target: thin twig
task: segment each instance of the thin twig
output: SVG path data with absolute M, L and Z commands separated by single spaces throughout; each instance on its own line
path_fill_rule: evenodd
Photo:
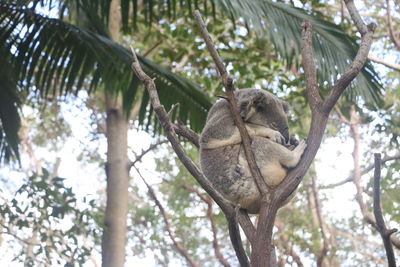
M 186 259 L 190 266 L 195 267 L 200 267 L 200 265 L 194 261 L 194 260 L 189 254 L 182 244 L 177 241 L 172 230 L 171 225 L 169 221 L 168 216 L 163 206 L 156 196 L 155 192 L 152 187 L 148 184 L 137 167 L 134 166 L 135 169 L 139 176 L 147 187 L 149 194 L 154 201 L 156 205 L 159 209 L 164 221 L 166 229 L 170 238 L 178 252 Z
M 397 50 L 400 50 L 400 41 L 396 36 L 393 29 L 392 20 L 390 4 L 390 1 L 388 0 L 386 0 L 387 19 L 387 24 L 389 31 L 389 35 L 391 40 L 394 44 L 396 46 Z
M 226 267 L 230 267 L 231 266 L 221 252 L 220 247 L 218 240 L 217 233 L 218 231 L 213 213 L 213 200 L 209 196 L 205 196 L 202 194 L 196 189 L 188 185 L 184 184 L 181 187 L 187 190 L 196 194 L 202 201 L 206 203 L 207 207 L 207 216 L 209 219 L 213 236 L 213 246 L 216 257 L 221 264 Z
M 311 178 L 312 184 L 312 191 L 314 198 L 315 206 L 318 219 L 318 221 L 321 233 L 323 242 L 323 246 L 319 255 L 318 256 L 317 261 L 317 265 L 318 267 L 323 266 L 323 262 L 328 252 L 329 246 L 328 238 L 327 236 L 325 227 L 324 222 L 322 218 L 322 210 L 315 179 L 317 178 L 313 177 Z
M 191 129 L 182 123 L 178 117 L 177 123 L 174 124 L 174 130 L 178 135 L 183 137 L 185 138 L 198 148 L 199 148 L 199 135 Z
M 381 208 L 380 199 L 380 194 L 381 194 L 380 190 L 381 168 L 381 153 L 374 153 L 375 162 L 374 180 L 373 199 L 374 199 L 373 204 L 374 213 L 378 230 L 383 240 L 389 267 L 396 267 L 395 258 L 392 243 L 390 237 L 393 233 L 397 232 L 397 229 L 387 229 L 383 216 Z
M 396 71 L 400 71 L 400 64 L 390 63 L 392 62 L 387 62 L 387 61 L 380 58 L 375 57 L 369 54 L 368 59 L 376 63 L 381 64 Z
M 285 228 L 283 223 L 277 216 L 277 218 L 275 221 L 275 226 L 277 227 L 280 241 L 282 241 L 280 243 L 282 246 L 285 254 L 291 256 L 293 260 L 297 265 L 297 266 L 302 267 L 304 266 L 299 255 L 296 252 L 293 247 L 293 244 L 291 244 L 288 237 L 284 232 L 284 228 Z
M 333 184 L 329 184 L 324 186 L 321 186 L 320 189 L 331 189 L 345 184 L 354 181 L 354 175 L 352 175 L 348 177 L 339 182 Z M 400 153 L 397 154 L 393 156 L 390 156 L 386 155 L 381 161 L 381 163 L 382 165 L 389 161 L 395 161 L 400 160 Z M 373 168 L 374 170 L 374 163 L 371 164 L 363 168 L 361 172 L 361 175 L 364 175 L 371 171 Z
M 161 38 L 160 40 L 159 40 L 151 47 L 146 51 L 144 52 L 142 56 L 145 57 L 146 57 L 160 45 L 163 41 Z
M 164 144 L 168 142 L 167 140 L 160 140 L 153 144 L 152 144 L 146 149 L 141 152 L 141 154 L 137 155 L 135 158 L 130 164 L 129 168 L 132 168 L 137 162 L 141 161 L 144 156 L 148 153 L 156 148 L 162 144 Z

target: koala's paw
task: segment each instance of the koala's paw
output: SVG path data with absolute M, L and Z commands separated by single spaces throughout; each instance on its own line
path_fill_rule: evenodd
M 273 141 L 277 143 L 285 145 L 284 144 L 286 143 L 285 139 L 280 132 L 276 131 L 271 131 L 268 135 L 267 137 Z
M 295 149 L 295 151 L 301 155 L 302 155 L 304 151 L 307 146 L 306 142 L 304 141 L 306 140 L 302 140 Z

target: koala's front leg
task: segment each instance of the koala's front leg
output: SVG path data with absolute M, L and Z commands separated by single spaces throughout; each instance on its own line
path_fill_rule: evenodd
M 285 145 L 284 144 L 286 143 L 285 139 L 282 134 L 278 131 L 274 130 L 270 128 L 260 126 L 256 125 L 247 124 L 246 126 L 250 136 L 256 136 L 265 137 L 269 139 L 274 142 Z
M 280 162 L 283 166 L 291 168 L 296 166 L 300 160 L 301 157 L 304 151 L 307 146 L 306 142 L 303 139 L 296 148 L 292 151 L 288 150 L 287 153 L 287 155 L 282 156 Z

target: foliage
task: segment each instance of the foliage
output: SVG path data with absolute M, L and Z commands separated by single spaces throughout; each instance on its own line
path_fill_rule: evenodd
M 218 262 L 215 256 L 210 218 L 207 214 L 208 206 L 193 190 L 206 197 L 204 192 L 177 159 L 160 156 L 156 158 L 159 177 L 153 177 L 153 180 L 161 181 L 151 185 L 167 213 L 169 223 L 172 225 L 171 230 L 176 239 L 200 266 L 216 266 Z M 166 224 L 158 207 L 154 205 L 154 200 L 147 194 L 140 193 L 146 191 L 138 189 L 143 186 L 137 172 L 135 176 L 134 194 L 139 198 L 132 207 L 130 211 L 134 225 L 130 230 L 130 238 L 133 242 L 134 254 L 143 257 L 154 255 L 157 265 L 181 264 L 185 265 L 186 261 L 172 244 L 166 229 Z M 225 218 L 214 203 L 214 207 L 212 215 L 216 221 L 218 229 L 217 237 L 223 255 L 232 264 L 236 264 L 225 222 Z M 187 144 L 186 149 L 193 158 L 197 158 L 197 150 Z M 148 183 L 151 176 L 144 175 Z M 146 249 L 151 247 L 151 253 Z
M 130 70 L 131 57 L 130 50 L 102 35 L 105 24 L 99 24 L 98 18 L 90 14 L 86 17 L 93 18 L 92 24 L 97 26 L 97 33 L 71 24 L 58 19 L 49 18 L 34 12 L 31 8 L 9 4 L 0 3 L 0 40 L 2 57 L 8 58 L 12 68 L 7 68 L 19 76 L 15 77 L 20 86 L 29 90 L 34 85 L 36 89 L 42 96 L 53 95 L 63 95 L 69 93 L 76 93 L 85 86 L 89 92 L 98 88 L 122 92 L 124 96 L 124 105 L 128 115 L 134 101 L 138 98 L 138 83 L 137 79 Z M 143 68 L 156 79 L 156 84 L 163 103 L 168 110 L 175 103 L 180 103 L 179 114 L 182 121 L 188 122 L 193 129 L 200 131 L 205 120 L 206 112 L 210 106 L 210 100 L 191 82 L 184 79 L 144 58 L 140 58 Z M 141 115 L 138 120 L 144 124 L 144 115 L 149 106 L 149 100 L 145 93 L 141 100 Z M 10 89 L 10 83 L 3 83 L 1 93 L 6 94 L 6 89 L 15 95 L 16 87 Z M 18 127 L 12 127 L 6 136 L 7 140 L 16 135 Z M 11 105 L 16 106 L 16 100 L 13 95 L 4 99 Z M 16 115 L 15 108 L 7 108 L 7 112 Z M 3 127 L 10 125 L 4 123 L 4 116 L 2 116 L 2 123 Z M 85 12 L 84 7 L 89 8 L 90 6 L 81 6 L 81 11 Z M 147 119 L 148 124 L 155 122 Z M 16 149 L 16 145 L 11 142 L 12 146 Z M 6 54 L 10 53 L 10 59 Z M 9 126 L 3 129 L 8 130 Z
M 2 70 L 0 73 L 0 163 L 2 159 L 7 162 L 14 157 L 19 160 L 19 149 L 18 130 L 20 126 L 20 120 L 17 108 L 19 104 L 19 99 L 17 95 L 15 73 L 12 65 L 10 62 L 10 55 L 0 47 L 0 55 L 3 55 L 0 64 L 0 69 Z
M 11 199 L 5 199 L 0 207 L 1 221 L 1 225 L 4 233 L 17 237 L 14 243 L 18 241 L 32 247 L 33 254 L 30 255 L 26 254 L 25 247 L 21 247 L 21 251 L 14 250 L 16 259 L 22 262 L 27 262 L 28 266 L 35 266 L 46 262 L 52 265 L 64 263 L 73 264 L 75 263 L 82 264 L 86 262 L 92 248 L 87 243 L 88 240 L 94 240 L 99 233 L 99 231 L 95 226 L 91 212 L 95 205 L 93 200 L 86 203 L 79 203 L 71 188 L 64 184 L 64 178 L 56 177 L 52 178 L 47 170 L 43 168 L 43 174 L 39 174 L 35 173 L 27 179 L 25 183 L 16 191 L 15 196 Z M 86 209 L 81 207 L 86 205 Z

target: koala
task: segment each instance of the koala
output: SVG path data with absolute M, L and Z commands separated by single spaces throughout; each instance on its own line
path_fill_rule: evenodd
M 261 196 L 257 186 L 251 174 L 245 155 L 239 130 L 235 125 L 228 101 L 222 98 L 214 104 L 208 114 L 205 126 L 200 137 L 200 160 L 201 168 L 204 174 L 224 197 L 233 203 L 245 209 L 250 213 L 259 213 Z M 292 151 L 287 147 L 296 145 L 292 138 L 289 138 L 289 132 L 287 116 L 289 105 L 269 92 L 257 89 L 242 89 L 234 93 L 240 113 L 251 139 L 251 146 L 258 167 L 267 185 L 273 188 L 280 184 L 285 177 L 289 168 L 296 167 L 306 147 L 306 143 L 302 140 Z M 290 201 L 291 195 L 286 202 Z

